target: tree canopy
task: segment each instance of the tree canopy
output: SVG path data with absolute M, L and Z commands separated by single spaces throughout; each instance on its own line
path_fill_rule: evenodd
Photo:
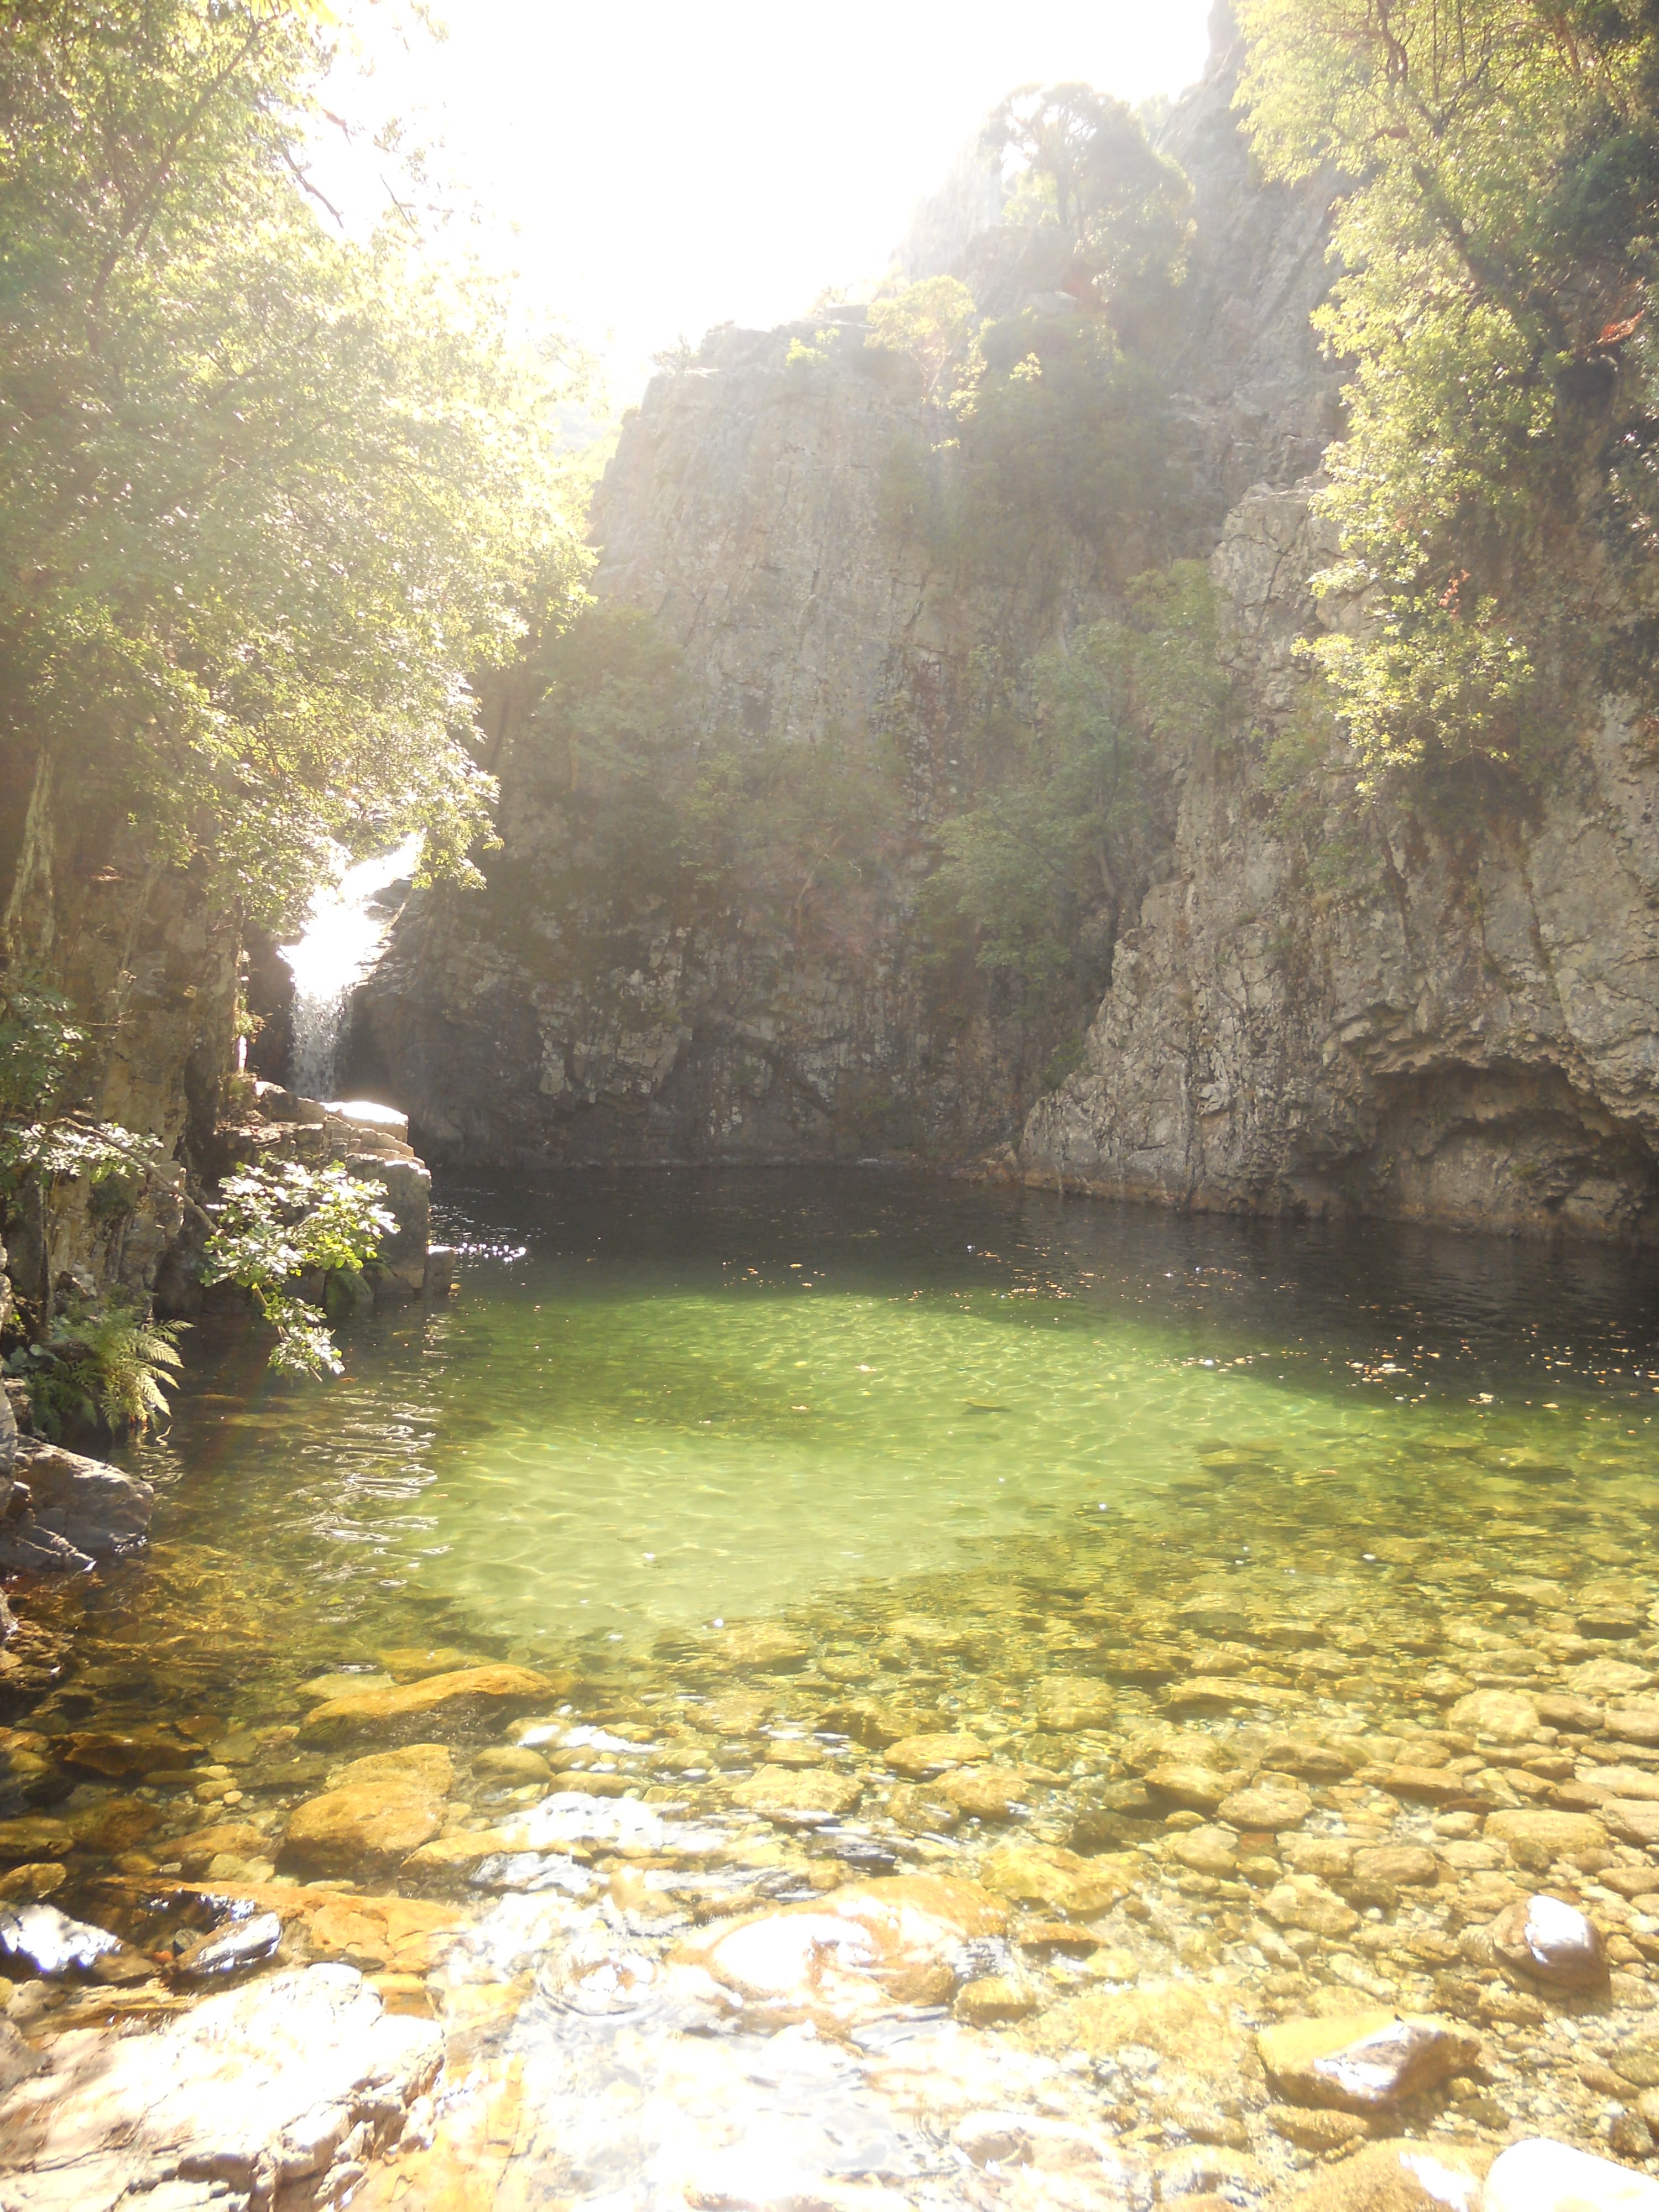
M 1249 52 L 1239 92 L 1257 155 L 1272 175 L 1295 181 L 1327 167 L 1336 182 L 1335 252 L 1343 270 L 1319 324 L 1333 351 L 1353 362 L 1348 436 L 1329 453 L 1328 508 L 1340 524 L 1346 557 L 1327 586 L 1365 593 L 1369 621 L 1319 647 L 1367 778 L 1428 768 L 1528 778 L 1548 758 L 1585 681 L 1651 694 L 1656 641 L 1651 614 L 1652 482 L 1659 440 L 1658 362 L 1648 313 L 1659 258 L 1659 21 L 1636 0 L 1238 0 Z
M 341 236 L 306 183 L 307 146 L 342 30 L 323 0 L 27 0 L 0 28 L 0 737 L 44 755 L 65 787 L 108 795 L 168 860 L 207 859 L 252 911 L 289 907 L 318 869 L 326 842 L 424 832 L 428 866 L 457 867 L 487 823 L 489 786 L 471 754 L 469 676 L 511 655 L 529 602 L 570 593 L 583 560 L 562 509 L 553 410 L 573 377 L 557 347 L 517 337 L 506 300 L 480 276 L 438 259 L 398 210 L 370 238 Z
M 1034 84 L 1016 89 L 996 109 L 983 132 L 986 148 L 1012 165 L 1010 215 L 1015 221 L 1054 223 L 1075 241 L 1089 275 L 1104 281 L 1109 291 L 1177 275 L 1186 240 L 1190 186 L 1179 167 L 1154 150 L 1139 118 L 1125 102 L 1083 83 L 1067 82 L 1045 88 Z

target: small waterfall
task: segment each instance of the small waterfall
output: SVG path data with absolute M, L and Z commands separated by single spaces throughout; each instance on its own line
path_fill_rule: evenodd
M 296 943 L 277 948 L 294 976 L 293 1042 L 289 1086 L 301 1096 L 328 1100 L 336 1096 L 341 1048 L 345 1040 L 353 991 L 369 971 L 385 943 L 392 917 L 376 903 L 386 887 L 412 870 L 418 854 L 418 840 L 410 840 L 389 854 L 344 867 L 337 884 L 314 893 L 306 927 Z

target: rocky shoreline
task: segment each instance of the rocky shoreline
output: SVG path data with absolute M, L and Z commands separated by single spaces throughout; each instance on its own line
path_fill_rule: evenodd
M 1185 1547 L 1054 1538 L 983 1566 L 555 1668 L 459 1644 L 340 1649 L 334 1670 L 300 1680 L 269 1595 L 208 1556 L 156 1560 L 172 1706 L 148 1722 L 99 1685 L 100 1644 L 88 1638 L 0 1740 L 11 1815 L 0 1822 L 0 1943 L 12 1951 L 0 2115 L 0 2205 L 243 2204 L 428 2203 L 568 2203 L 615 2174 L 668 2176 L 688 2204 L 1101 2208 L 1205 2200 L 1340 2212 L 1428 2203 L 1504 2212 L 1659 2202 L 1659 1632 L 1639 1483 L 1589 1467 L 1570 1504 L 1547 1469 L 1459 1456 L 1469 1498 L 1435 1539 L 1384 1534 L 1346 1497 L 1310 1532 L 1285 1504 L 1286 1471 L 1233 1455 L 1192 1502 Z M 248 2118 L 203 2086 L 204 2051 L 239 2079 L 289 2008 L 356 2021 L 331 2087 L 275 2061 Z M 72 2083 L 120 2050 L 121 2081 L 181 2084 L 167 2120 L 118 2143 Z M 1247 1571 L 1211 1564 L 1219 1530 L 1241 1516 L 1253 1530 Z M 218 1589 L 242 1593 L 243 1642 L 227 1674 Z M 403 2056 L 362 2088 L 356 2059 L 390 2038 Z M 40 1584 L 20 1601 L 23 1634 L 51 1629 Z M 148 1647 L 130 1600 L 111 1656 Z M 201 1617 L 188 1627 L 169 1593 L 193 1578 Z M 1602 2164 L 1564 2166 L 1540 2138 Z

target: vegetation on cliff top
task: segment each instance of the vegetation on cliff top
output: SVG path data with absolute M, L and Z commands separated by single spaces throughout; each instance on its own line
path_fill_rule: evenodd
M 1632 692 L 1650 709 L 1655 696 L 1654 480 L 1659 460 L 1659 359 L 1648 314 L 1659 261 L 1659 27 L 1650 7 L 1601 0 L 1238 0 L 1248 54 L 1239 94 L 1257 155 L 1272 176 L 1297 180 L 1326 166 L 1339 180 L 1334 246 L 1343 272 L 1318 323 L 1335 354 L 1354 362 L 1348 435 L 1328 453 L 1326 507 L 1340 525 L 1346 556 L 1325 587 L 1364 594 L 1365 625 L 1323 638 L 1316 647 L 1368 787 L 1391 775 L 1473 780 L 1492 793 L 1549 775 L 1596 688 Z

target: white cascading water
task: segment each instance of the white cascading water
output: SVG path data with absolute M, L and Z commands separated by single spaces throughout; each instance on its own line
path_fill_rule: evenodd
M 384 945 L 391 924 L 388 916 L 373 910 L 377 895 L 412 870 L 418 854 L 418 840 L 410 840 L 391 853 L 345 867 L 335 885 L 320 889 L 313 896 L 307 923 L 297 942 L 277 948 L 294 976 L 293 1041 L 289 1086 L 301 1096 L 328 1100 L 335 1097 L 341 1048 L 344 1041 L 353 991 L 370 970 Z

